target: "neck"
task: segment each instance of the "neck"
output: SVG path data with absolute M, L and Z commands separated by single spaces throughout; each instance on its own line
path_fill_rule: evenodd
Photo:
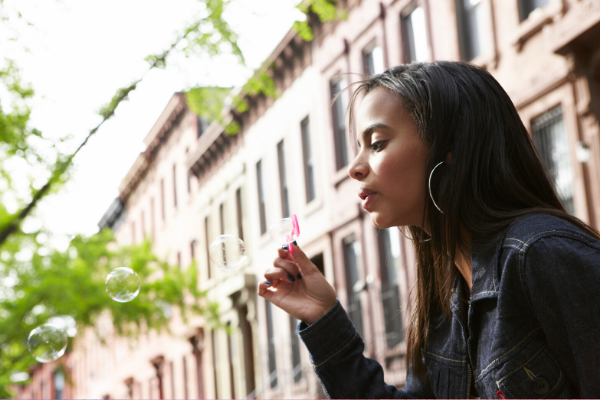
M 472 276 L 471 253 L 470 247 L 471 239 L 471 233 L 462 227 L 461 228 L 461 233 L 466 240 L 468 244 L 469 249 L 462 250 L 459 248 L 456 249 L 455 264 L 461 274 L 465 280 L 470 291 L 472 287 Z
M 461 274 L 465 280 L 470 291 L 472 287 L 472 273 L 471 262 L 470 251 L 467 255 L 460 252 L 457 252 L 455 260 L 455 264 Z

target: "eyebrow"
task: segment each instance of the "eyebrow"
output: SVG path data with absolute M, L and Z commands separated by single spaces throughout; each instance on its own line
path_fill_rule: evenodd
M 390 129 L 389 126 L 379 122 L 375 123 L 374 123 L 369 126 L 363 131 L 361 136 L 362 138 L 366 138 L 372 135 L 373 131 L 376 129 Z M 358 140 L 358 137 L 356 141 L 360 144 Z

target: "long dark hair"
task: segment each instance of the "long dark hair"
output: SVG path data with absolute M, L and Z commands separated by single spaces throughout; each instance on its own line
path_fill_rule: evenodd
M 422 350 L 427 346 L 429 326 L 434 310 L 441 310 L 447 319 L 451 316 L 450 299 L 454 279 L 459 272 L 454 265 L 457 250 L 465 255 L 476 245 L 478 250 L 489 251 L 493 249 L 512 223 L 523 216 L 538 213 L 552 214 L 569 221 L 594 237 L 600 237 L 596 231 L 565 211 L 537 154 L 531 139 L 510 98 L 497 81 L 484 69 L 462 62 L 432 62 L 396 66 L 360 82 L 351 96 L 349 111 L 352 128 L 354 105 L 359 95 L 368 93 L 377 87 L 384 87 L 398 95 L 401 104 L 414 119 L 421 139 L 431 146 L 426 170 L 431 171 L 451 153 L 451 162 L 442 164 L 434 173 L 431 188 L 435 201 L 443 213 L 437 210 L 429 197 L 428 182 L 423 182 L 423 188 L 426 192 L 422 227 L 428 227 L 429 235 L 419 227 L 410 226 L 417 257 L 417 279 L 413 288 L 413 302 L 407 341 L 407 363 L 419 377 L 425 375 Z M 419 240 L 430 236 L 430 241 Z

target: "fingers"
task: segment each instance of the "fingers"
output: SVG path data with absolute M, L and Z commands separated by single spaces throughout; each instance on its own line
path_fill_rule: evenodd
M 280 258 L 285 259 L 296 262 L 304 274 L 311 273 L 319 272 L 318 268 L 314 265 L 302 250 L 296 245 L 292 244 L 289 245 L 293 247 L 293 253 L 291 253 L 287 250 L 281 248 L 278 250 Z
M 281 268 L 270 268 L 264 273 L 265 280 L 272 283 L 272 287 L 277 287 L 281 282 L 285 282 L 294 283 L 298 278 L 297 276 L 300 276 L 301 280 L 301 275 L 293 276 L 285 270 Z
M 300 274 L 300 270 L 298 264 L 292 259 L 279 257 L 274 260 L 273 265 L 274 268 L 284 270 L 287 274 L 286 274 L 281 278 L 286 278 L 286 275 L 288 274 L 294 279 L 290 279 L 291 283 L 296 279 L 301 279 L 302 275 Z M 266 278 L 266 273 L 265 276 Z

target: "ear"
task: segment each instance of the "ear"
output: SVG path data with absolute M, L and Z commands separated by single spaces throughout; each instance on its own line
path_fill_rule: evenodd
M 446 159 L 446 163 L 449 165 L 451 165 L 452 159 L 452 153 L 450 152 L 448 152 Z

